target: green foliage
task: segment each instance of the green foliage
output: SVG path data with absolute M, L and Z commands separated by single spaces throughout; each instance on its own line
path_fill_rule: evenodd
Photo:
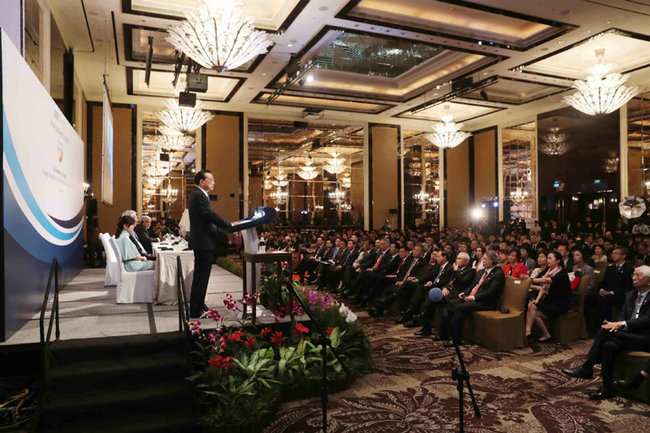
M 261 277 L 261 281 L 259 290 L 260 294 L 260 303 L 266 308 L 272 311 L 283 311 L 286 313 L 290 313 L 292 308 L 291 301 L 292 298 L 289 289 L 283 284 L 281 279 L 275 274 L 263 274 Z M 300 289 L 300 284 L 296 281 L 291 282 L 297 290 Z
M 243 267 L 233 261 L 227 257 L 218 257 L 216 260 L 216 264 L 226 270 L 243 279 Z

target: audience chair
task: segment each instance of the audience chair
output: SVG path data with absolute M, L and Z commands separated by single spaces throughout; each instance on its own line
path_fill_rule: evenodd
M 520 280 L 507 275 L 505 285 L 501 300 L 501 308 L 496 311 L 482 311 L 474 313 L 473 321 L 470 321 L 467 337 L 477 343 L 495 351 L 505 351 L 525 347 L 525 315 L 527 294 L 532 284 L 532 280 Z M 506 308 L 510 312 L 506 314 L 501 314 Z M 473 334 L 471 339 L 469 334 Z
M 154 295 L 154 278 L 155 270 L 150 270 L 134 272 L 127 272 L 124 267 L 121 255 L 116 240 L 111 238 L 110 242 L 119 265 L 117 289 L 116 292 L 116 303 L 152 303 Z
M 614 380 L 619 380 L 626 379 L 638 373 L 642 370 L 647 359 L 650 355 L 648 352 L 634 351 L 624 351 L 617 355 L 615 360 L 614 375 Z M 637 390 L 627 392 L 626 394 L 634 397 L 646 403 L 650 403 L 650 380 L 644 380 Z
M 578 311 L 570 310 L 559 318 L 548 320 L 545 322 L 550 322 L 549 331 L 557 342 L 564 344 L 581 339 L 588 339 L 584 310 L 584 303 L 587 292 L 587 287 L 591 277 L 587 275 L 582 277 L 576 290 L 579 295 Z
M 100 234 L 100 239 L 103 245 L 106 257 L 105 286 L 116 286 L 118 282 L 119 276 L 119 265 L 115 254 L 113 248 L 110 244 L 110 236 L 108 233 Z

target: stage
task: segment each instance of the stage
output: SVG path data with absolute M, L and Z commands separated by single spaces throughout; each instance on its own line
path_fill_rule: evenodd
M 59 301 L 61 340 L 142 334 L 154 334 L 163 332 L 178 331 L 178 305 L 116 304 L 116 287 L 104 287 L 105 269 L 85 269 L 60 292 Z M 230 294 L 236 299 L 242 299 L 242 279 L 218 266 L 213 265 L 206 300 L 208 306 L 217 310 L 223 317 L 227 318 L 226 324 L 237 324 L 231 312 L 226 309 L 223 304 L 226 294 Z M 0 345 L 14 345 L 39 342 L 39 312 L 26 325 L 5 342 Z M 259 305 L 257 313 L 259 323 L 275 323 L 273 313 Z M 210 320 L 202 320 L 203 328 L 209 328 Z M 50 302 L 46 316 L 46 327 L 48 322 L 51 306 Z M 306 316 L 297 319 L 308 320 Z M 289 321 L 288 317 L 281 321 Z

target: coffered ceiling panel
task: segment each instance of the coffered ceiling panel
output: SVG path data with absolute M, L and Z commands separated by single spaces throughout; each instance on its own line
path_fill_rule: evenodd
M 508 105 L 519 105 L 531 102 L 566 91 L 568 88 L 566 87 L 531 81 L 502 77 L 497 77 L 496 82 L 481 89 L 465 94 L 455 101 L 472 100 L 481 102 L 485 101 L 496 102 Z
M 309 0 L 242 0 L 244 16 L 255 16 L 254 24 L 256 28 L 273 31 L 281 31 L 287 27 Z M 148 16 L 179 20 L 185 18 L 185 11 L 198 8 L 201 4 L 201 0 L 123 0 L 123 12 Z
M 426 33 L 438 36 L 447 37 L 516 50 L 526 50 L 575 28 L 571 25 L 517 13 L 460 0 L 353 0 L 336 16 L 339 18 Z
M 306 47 L 297 54 L 303 65 L 311 61 L 314 65 L 311 72 L 317 79 L 311 83 L 295 83 L 290 88 L 295 91 L 335 95 L 350 95 L 387 101 L 405 102 L 438 85 L 465 74 L 469 74 L 498 62 L 502 57 L 439 45 L 378 34 L 331 27 L 325 27 Z M 270 83 L 268 87 L 279 87 L 286 81 L 286 69 Z
M 447 114 L 444 106 L 449 106 L 449 114 L 453 116 L 453 122 L 462 122 L 473 119 L 499 111 L 503 109 L 499 107 L 472 104 L 468 103 L 455 102 L 442 103 L 420 110 L 416 109 L 399 114 L 395 117 L 421 120 L 434 121 L 440 121 L 442 117 Z
M 390 104 L 376 103 L 333 98 L 287 93 L 285 93 L 277 98 L 272 104 L 279 105 L 304 108 L 306 107 L 351 112 L 374 114 L 380 113 L 396 106 Z M 265 104 L 267 99 L 272 94 L 267 92 L 262 92 L 253 99 L 250 103 Z
M 178 97 L 180 91 L 184 91 L 186 86 L 185 75 L 181 74 L 177 83 L 176 87 L 172 86 L 174 74 L 172 72 L 156 70 L 152 70 L 149 86 L 145 83 L 145 69 L 128 68 L 127 79 L 128 94 L 134 95 L 168 97 Z M 240 78 L 228 78 L 224 77 L 208 76 L 208 89 L 206 93 L 197 93 L 197 99 L 208 101 L 220 101 L 227 102 L 246 79 Z
M 568 79 L 583 79 L 587 74 L 586 69 L 598 62 L 595 51 L 599 49 L 606 49 L 602 62 L 617 65 L 615 72 L 627 73 L 650 66 L 650 36 L 635 34 L 615 29 L 611 29 L 586 39 L 582 40 L 541 58 L 524 64 L 513 69 L 523 73 Z

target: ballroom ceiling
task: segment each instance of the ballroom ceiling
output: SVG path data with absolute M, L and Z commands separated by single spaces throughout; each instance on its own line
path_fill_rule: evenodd
M 594 50 L 605 48 L 604 63 L 616 63 L 618 71 L 631 74 L 630 82 L 650 87 L 650 5 L 649 1 L 614 0 L 437 0 L 243 0 L 245 14 L 255 15 L 255 26 L 271 33 L 274 44 L 268 53 L 233 71 L 221 72 L 201 70 L 208 75 L 208 91 L 197 96 L 212 110 L 243 111 L 256 118 L 298 120 L 305 108 L 325 109 L 323 122 L 367 122 L 400 124 L 412 130 L 425 130 L 444 113 L 447 104 L 456 121 L 465 121 L 466 129 L 473 130 L 496 124 L 510 124 L 562 106 L 561 99 L 576 78 L 584 78 L 585 68 L 597 62 Z M 185 87 L 184 75 L 174 88 L 172 82 L 175 56 L 173 46 L 164 40 L 166 27 L 183 18 L 183 12 L 198 6 L 200 0 L 49 0 L 67 46 L 74 49 L 77 74 L 88 100 L 101 100 L 102 75 L 106 73 L 114 102 L 138 104 L 153 110 Z M 286 66 L 293 54 L 303 62 L 313 61 L 316 82 L 290 85 L 283 95 L 267 106 L 266 99 L 286 80 Z M 153 41 L 153 70 L 149 86 L 144 83 L 145 58 L 150 36 Z M 450 82 L 468 78 L 460 92 L 453 92 Z

